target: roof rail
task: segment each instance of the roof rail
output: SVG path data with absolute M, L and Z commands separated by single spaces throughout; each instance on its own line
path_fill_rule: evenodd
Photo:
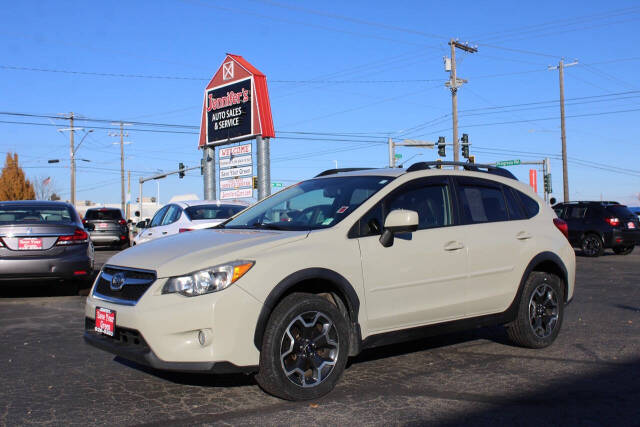
M 322 172 L 316 175 L 315 177 L 319 177 L 337 174 L 337 173 L 348 172 L 358 171 L 365 170 L 370 170 L 375 168 L 338 168 L 336 169 L 329 169 Z
M 430 169 L 433 167 L 444 166 L 460 166 L 467 170 L 492 174 L 516 180 L 518 179 L 510 172 L 506 169 L 492 165 L 450 161 L 429 161 L 427 162 L 420 162 L 412 164 L 407 170 L 407 172 Z

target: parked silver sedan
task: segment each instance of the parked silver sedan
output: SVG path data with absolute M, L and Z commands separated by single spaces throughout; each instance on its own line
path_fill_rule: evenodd
M 19 281 L 23 284 L 36 283 L 42 280 L 54 280 L 63 281 L 68 288 L 76 288 L 79 281 L 88 280 L 91 276 L 94 263 L 94 248 L 76 210 L 68 203 L 49 201 L 33 201 L 18 201 L 0 202 L 0 282 Z

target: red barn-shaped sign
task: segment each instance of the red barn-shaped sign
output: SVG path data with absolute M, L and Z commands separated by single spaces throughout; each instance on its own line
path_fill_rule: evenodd
M 275 137 L 267 86 L 266 76 L 240 56 L 227 54 L 226 58 L 207 86 L 205 92 L 200 132 L 199 147 L 221 145 L 253 138 L 259 135 L 265 138 Z

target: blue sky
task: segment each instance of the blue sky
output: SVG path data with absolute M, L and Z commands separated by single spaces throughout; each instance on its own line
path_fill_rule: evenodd
M 242 56 L 267 75 L 276 134 L 271 146 L 272 181 L 288 184 L 310 177 L 337 164 L 341 167 L 386 166 L 388 159 L 386 138 L 435 140 L 441 135 L 451 142 L 451 103 L 442 58 L 449 54 L 448 39 L 452 37 L 478 45 L 478 54 L 457 53 L 459 77 L 470 81 L 459 90 L 459 133 L 468 133 L 478 162 L 551 159 L 554 195 L 562 200 L 562 173 L 557 71 L 546 70 L 562 57 L 580 64 L 566 69 L 565 86 L 570 193 L 572 199 L 611 199 L 640 206 L 640 143 L 640 84 L 637 80 L 640 5 L 634 1 L 456 2 L 456 13 L 443 1 L 341 1 L 307 2 L 257 0 L 101 2 L 23 0 L 4 5 L 0 30 L 0 112 L 51 115 L 70 113 L 107 122 L 77 122 L 78 126 L 93 130 L 78 151 L 78 163 L 76 199 L 111 203 L 120 201 L 120 160 L 117 139 L 108 135 L 111 119 L 199 126 L 203 90 L 228 51 Z M 55 130 L 69 126 L 63 120 L 0 114 L 0 150 L 17 152 L 29 177 L 42 179 L 51 176 L 61 197 L 69 198 L 69 136 Z M 196 134 L 145 132 L 132 125 L 126 145 L 126 169 L 132 171 L 133 198 L 138 196 L 137 178 L 175 169 L 180 160 L 188 166 L 198 166 L 201 157 Z M 202 197 L 202 179 L 198 170 L 181 180 L 175 176 L 159 181 L 161 202 L 176 194 L 195 193 Z M 403 161 L 435 160 L 435 149 L 398 148 Z M 527 166 L 509 168 L 522 180 L 528 181 Z M 156 194 L 156 184 L 145 184 L 145 194 Z M 146 130 L 185 130 L 146 126 Z M 47 164 L 52 157 L 63 160 L 58 164 Z M 447 160 L 452 160 L 452 148 L 447 146 Z

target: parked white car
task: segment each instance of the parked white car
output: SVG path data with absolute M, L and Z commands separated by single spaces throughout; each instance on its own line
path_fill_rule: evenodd
M 246 208 L 250 204 L 236 201 L 232 203 L 227 203 L 216 200 L 193 200 L 189 201 L 172 202 L 166 205 L 157 211 L 149 223 L 143 228 L 138 227 L 140 231 L 133 240 L 133 245 L 138 245 L 155 239 L 188 231 L 210 227 L 220 223 Z

